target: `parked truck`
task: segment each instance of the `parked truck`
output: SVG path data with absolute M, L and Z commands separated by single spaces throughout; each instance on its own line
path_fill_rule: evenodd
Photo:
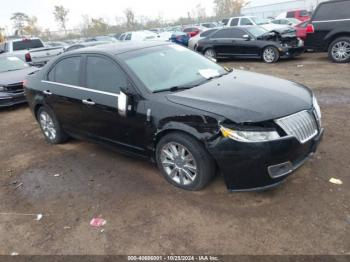
M 37 38 L 23 38 L 21 39 L 10 39 L 4 42 L 0 43 L 0 55 L 3 54 L 14 56 L 32 65 L 37 66 L 41 66 L 45 64 L 52 58 L 64 52 L 64 47 L 46 47 L 41 39 Z

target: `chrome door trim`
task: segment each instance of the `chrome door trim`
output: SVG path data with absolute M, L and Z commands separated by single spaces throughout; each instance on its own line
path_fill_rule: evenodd
M 311 21 L 311 25 L 313 23 L 322 23 L 335 22 L 346 21 L 350 21 L 350 17 L 349 19 L 343 19 L 329 20 L 325 20 Z
M 54 84 L 62 86 L 71 88 L 80 90 L 85 91 L 101 94 L 112 96 L 119 98 L 120 94 L 116 94 L 108 92 L 92 89 L 87 88 L 78 86 L 72 85 L 56 82 L 49 81 L 43 80 L 40 81 L 43 83 Z

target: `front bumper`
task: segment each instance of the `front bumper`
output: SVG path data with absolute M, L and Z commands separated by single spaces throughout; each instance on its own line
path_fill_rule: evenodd
M 24 90 L 23 92 L 13 93 L 1 92 L 0 95 L 0 108 L 3 107 L 8 107 L 19 104 L 26 103 L 26 99 L 24 94 Z
M 299 47 L 283 47 L 279 49 L 281 57 L 282 58 L 289 58 L 298 56 L 304 53 L 305 51 L 304 45 Z
M 212 142 L 208 149 L 211 154 L 215 159 L 225 180 L 227 187 L 230 191 L 246 191 L 263 190 L 277 185 L 283 182 L 290 174 L 304 163 L 316 150 L 323 137 L 324 130 L 322 129 L 318 135 L 304 144 L 300 144 L 296 138 L 292 137 L 288 137 L 273 141 L 260 143 L 246 143 L 238 142 L 228 138 L 224 138 L 220 137 L 217 141 Z

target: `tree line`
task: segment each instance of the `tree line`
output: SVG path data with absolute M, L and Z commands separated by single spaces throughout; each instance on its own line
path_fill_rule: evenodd
M 124 9 L 124 17 L 116 17 L 116 24 L 112 25 L 107 22 L 104 18 L 96 18 L 86 15 L 82 15 L 82 21 L 78 30 L 73 33 L 67 30 L 67 23 L 69 19 L 70 10 L 61 5 L 54 6 L 52 13 L 59 28 L 62 30 L 63 34 L 59 34 L 61 38 L 72 38 L 82 36 L 86 37 L 100 35 L 145 29 L 166 27 L 170 26 L 191 24 L 212 21 L 218 21 L 232 16 L 239 15 L 242 7 L 249 3 L 245 0 L 213 0 L 214 6 L 214 16 L 208 16 L 206 8 L 199 3 L 195 8 L 187 12 L 187 16 L 178 18 L 176 21 L 171 22 L 167 21 L 160 15 L 156 18 L 152 19 L 144 16 L 136 17 L 135 12 L 130 8 Z M 18 36 L 24 35 L 41 36 L 47 38 L 54 38 L 55 36 L 47 29 L 43 30 L 38 24 L 38 20 L 36 16 L 30 16 L 22 12 L 14 12 L 10 18 L 13 22 L 14 34 Z M 0 26 L 0 41 L 2 31 Z

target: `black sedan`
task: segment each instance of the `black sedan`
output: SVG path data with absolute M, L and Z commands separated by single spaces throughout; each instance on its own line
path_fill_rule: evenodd
M 1 56 L 0 59 L 0 107 L 6 107 L 11 106 L 16 104 L 25 103 L 26 101 L 23 88 L 23 82 L 26 76 L 31 73 L 38 70 L 39 68 L 31 67 L 20 59 L 16 57 L 6 56 Z
M 281 31 L 269 31 L 257 26 L 249 26 L 245 27 L 232 27 L 221 29 L 211 34 L 207 37 L 199 41 L 196 51 L 201 53 L 208 57 L 216 59 L 221 58 L 258 58 L 267 63 L 275 63 L 281 58 L 291 58 L 299 55 L 304 52 L 303 41 L 297 38 L 296 33 L 294 29 L 288 29 Z
M 314 94 L 305 86 L 277 78 L 244 71 L 229 71 L 201 55 L 175 44 L 139 43 L 121 43 L 87 48 L 67 53 L 52 61 L 37 73 L 27 78 L 26 93 L 31 109 L 40 126 L 47 141 L 53 144 L 63 143 L 70 137 L 87 139 L 119 149 L 123 152 L 149 158 L 156 161 L 165 178 L 174 185 L 187 190 L 198 190 L 207 185 L 217 172 L 223 173 L 228 189 L 234 191 L 263 189 L 280 184 L 315 151 L 324 132 L 321 126 L 321 113 Z

